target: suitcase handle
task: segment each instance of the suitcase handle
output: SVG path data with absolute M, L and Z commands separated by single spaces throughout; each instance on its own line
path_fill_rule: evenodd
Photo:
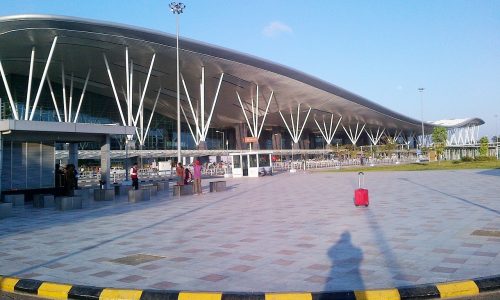
M 361 180 L 363 181 L 363 187 L 364 185 L 364 174 L 363 172 L 359 172 L 358 175 L 358 188 L 361 188 L 362 187 Z

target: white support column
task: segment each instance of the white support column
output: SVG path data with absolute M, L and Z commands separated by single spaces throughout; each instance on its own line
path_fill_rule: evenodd
M 48 70 L 51 62 L 52 57 L 58 37 L 56 36 L 55 36 L 52 44 L 46 64 L 40 82 L 38 90 L 36 95 L 31 113 L 29 120 L 33 120 L 33 119 L 39 99 Z
M 18 113 L 11 94 L 8 82 L 7 81 L 6 77 L 1 61 L 0 62 L 0 72 L 3 80 L 4 86 L 6 90 L 9 101 L 13 114 L 15 120 L 19 120 Z
M 132 59 L 130 62 L 130 84 L 129 89 L 130 87 L 129 94 L 129 98 L 128 111 L 129 117 L 128 126 L 132 126 L 133 124 L 133 67 L 134 65 Z
M 144 138 L 146 138 L 149 131 L 150 126 L 153 116 L 154 115 L 157 104 L 162 88 L 160 87 L 158 91 L 152 111 L 148 122 L 144 136 Z
M 32 48 L 30 65 L 27 93 L 26 103 L 25 116 L 24 120 L 28 120 L 29 115 L 29 111 L 31 94 L 32 79 L 34 62 L 35 54 L 35 47 Z
M 240 106 L 244 115 L 246 121 L 249 129 L 253 137 L 256 137 L 256 135 L 253 131 L 246 113 L 246 111 L 244 107 L 240 96 L 238 92 L 239 91 L 236 91 L 237 97 L 240 104 Z
M 61 74 L 62 88 L 63 100 L 64 118 L 64 122 L 67 122 L 68 120 L 67 103 L 65 85 L 65 76 L 64 63 L 62 63 L 61 66 Z
M 343 128 L 348 137 L 354 146 L 355 146 L 360 136 L 364 129 L 366 124 L 363 125 L 361 129 L 361 130 L 358 131 L 359 127 L 359 122 L 357 122 L 357 124 L 356 129 L 354 135 L 352 132 L 350 124 L 349 127 L 349 133 L 346 129 L 342 123 L 342 126 Z
M 380 127 L 378 127 L 377 130 L 376 134 L 373 133 L 371 129 L 370 129 L 369 133 L 365 128 L 365 131 L 370 139 L 373 145 L 377 145 L 385 131 L 385 127 L 380 133 Z
M 82 92 L 77 109 L 76 113 L 75 114 L 74 123 L 77 123 L 77 121 L 79 113 L 83 100 L 86 90 L 86 89 L 91 72 L 91 69 L 89 68 L 87 75 Z
M 203 140 L 205 140 L 206 136 L 207 136 L 209 127 L 210 125 L 214 110 L 218 97 L 220 89 L 223 79 L 224 73 L 221 73 L 221 75 L 217 89 L 216 94 L 215 94 L 210 113 L 208 117 L 207 124 L 206 122 L 204 136 Z
M 145 94 L 147 90 L 148 85 L 150 78 L 151 73 L 154 63 L 156 54 L 154 53 L 151 61 L 150 66 L 145 84 L 144 89 L 142 93 L 138 110 L 136 117 L 134 121 L 134 126 L 136 126 L 138 118 L 138 116 L 142 109 L 144 100 Z
M 323 130 L 315 118 L 314 120 L 316 124 L 327 144 L 331 144 L 331 143 L 340 123 L 342 119 L 342 115 L 340 117 L 334 130 L 333 127 L 333 122 L 334 116 L 335 115 L 331 114 L 330 125 L 328 130 L 326 124 L 326 123 L 323 117 Z
M 128 47 L 126 47 L 125 50 L 125 54 L 126 60 L 125 64 L 126 68 L 126 93 L 124 96 L 126 97 L 127 109 L 127 123 L 130 127 L 131 123 L 131 102 L 130 104 L 131 96 L 130 81 L 131 81 L 130 77 L 129 68 L 129 58 Z
M 280 110 L 279 112 L 280 116 L 281 116 L 284 123 L 294 143 L 298 143 L 300 139 L 300 137 L 302 133 L 306 123 L 311 110 L 311 107 L 310 107 L 303 122 L 301 130 L 299 132 L 299 122 L 295 123 L 297 124 L 297 128 L 294 127 L 293 122 L 294 124 L 292 113 L 290 114 L 292 119 L 292 129 L 291 131 Z M 298 106 L 297 120 L 299 120 L 300 116 L 300 102 Z
M 257 137 L 260 137 L 265 121 L 265 120 L 267 116 L 270 104 L 274 94 L 274 91 L 271 91 L 271 94 L 268 101 L 265 112 L 263 118 L 262 122 L 261 123 L 260 129 L 257 135 Z
M 200 135 L 198 131 L 199 127 L 197 125 L 196 130 L 197 128 L 196 136 L 192 129 L 191 125 L 188 120 L 184 110 L 181 104 L 180 109 L 181 107 L 181 111 L 185 119 L 191 134 L 196 145 L 197 147 L 200 143 Z
M 70 90 L 69 98 L 68 113 L 68 118 L 66 122 L 71 122 L 72 113 L 73 91 L 74 78 L 74 74 L 72 73 L 71 72 Z
M 60 114 L 58 107 L 53 90 L 50 80 L 49 76 L 47 74 L 47 78 L 46 78 L 49 88 L 53 102 L 57 115 L 59 123 L 60 122 L 62 122 Z
M 213 114 L 220 90 L 224 75 L 224 73 L 221 74 L 216 92 L 213 100 L 211 109 L 206 122 L 205 121 L 205 94 L 204 90 L 205 80 L 204 68 L 203 66 L 201 71 L 200 92 L 200 97 L 201 111 L 198 113 L 195 112 L 192 103 L 184 78 L 182 76 L 182 81 L 186 94 L 193 118 L 195 121 L 196 131 L 195 135 L 188 120 L 183 107 L 181 105 L 181 110 L 188 125 L 194 140 L 197 145 L 205 141 L 207 136 Z M 199 122 L 199 116 L 201 119 Z
M 116 102 L 117 106 L 118 106 L 123 125 L 126 126 L 125 118 L 124 117 L 121 106 L 119 100 L 114 83 L 106 55 L 103 52 L 103 55 L 107 71 L 112 87 Z

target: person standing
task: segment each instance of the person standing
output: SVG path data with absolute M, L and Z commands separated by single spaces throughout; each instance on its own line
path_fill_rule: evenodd
M 180 161 L 177 165 L 176 169 L 177 181 L 177 185 L 184 185 L 184 178 L 185 174 L 183 166 L 181 162 Z
M 194 188 L 194 193 L 198 195 L 201 195 L 202 193 L 201 180 L 201 174 L 202 166 L 199 160 L 196 160 L 193 168 Z
M 137 163 L 134 163 L 134 164 L 130 170 L 130 174 L 132 181 L 132 185 L 135 190 L 138 190 L 139 186 L 138 179 L 138 172 Z

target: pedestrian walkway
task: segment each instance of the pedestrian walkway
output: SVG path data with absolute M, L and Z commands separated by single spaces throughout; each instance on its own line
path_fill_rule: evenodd
M 330 291 L 376 289 L 467 279 L 498 274 L 500 269 L 500 170 L 460 170 L 454 171 L 402 172 L 366 173 L 366 186 L 369 190 L 371 203 L 368 208 L 356 208 L 353 204 L 353 192 L 357 185 L 357 173 L 287 173 L 259 178 L 227 179 L 228 192 L 208 193 L 208 181 L 204 180 L 205 195 L 176 197 L 161 195 L 148 202 L 129 204 L 124 197 L 109 203 L 95 203 L 82 210 L 61 212 L 50 209 L 35 209 L 28 205 L 23 209 L 14 209 L 14 217 L 0 220 L 0 275 L 48 281 L 104 287 L 206 291 Z

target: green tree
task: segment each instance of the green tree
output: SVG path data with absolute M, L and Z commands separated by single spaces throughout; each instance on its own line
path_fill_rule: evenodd
M 479 151 L 480 156 L 484 156 L 483 157 L 488 155 L 488 147 L 489 141 L 487 137 L 485 136 L 483 136 L 479 141 L 480 144 Z
M 434 127 L 432 134 L 432 138 L 434 145 L 435 150 L 437 154 L 438 160 L 440 160 L 442 153 L 443 153 L 446 146 L 447 136 L 447 130 L 445 127 L 437 126 L 438 127 Z

